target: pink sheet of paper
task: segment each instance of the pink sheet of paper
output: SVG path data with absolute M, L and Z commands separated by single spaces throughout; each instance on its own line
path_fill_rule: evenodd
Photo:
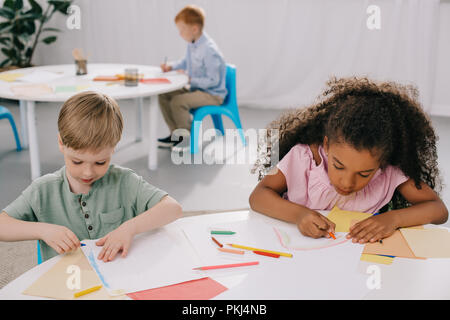
M 198 279 L 163 287 L 126 294 L 131 298 L 135 300 L 208 300 L 227 290 L 228 289 L 216 281 L 208 277 Z

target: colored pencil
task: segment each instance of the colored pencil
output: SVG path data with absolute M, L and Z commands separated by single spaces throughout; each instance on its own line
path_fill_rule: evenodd
M 250 262 L 240 263 L 232 264 L 220 265 L 206 266 L 195 268 L 192 269 L 196 270 L 206 270 L 217 269 L 226 268 L 237 267 L 246 266 L 257 265 L 260 263 L 257 261 L 254 261 Z
M 331 232 L 328 232 L 331 237 L 335 240 L 336 240 L 336 239 L 335 235 Z
M 226 248 L 220 247 L 222 248 L 216 248 L 220 251 L 228 253 L 240 254 L 244 254 L 245 252 L 246 251 L 231 249 Z
M 258 251 L 270 253 L 277 254 L 278 254 L 281 256 L 290 257 L 294 256 L 292 254 L 268 250 L 256 248 L 244 246 L 236 244 L 227 244 L 233 247 L 247 250 L 254 251 Z
M 74 295 L 75 299 L 76 298 L 87 294 L 98 290 L 103 287 L 101 286 L 103 285 L 99 285 L 76 293 Z
M 222 248 L 224 246 L 219 242 L 213 237 L 211 237 L 214 242 L 220 247 Z
M 237 232 L 227 231 L 223 231 L 217 230 L 215 231 L 211 231 L 211 234 L 226 235 L 232 235 L 236 233 Z
M 256 254 L 267 256 L 275 258 L 279 258 L 280 256 L 281 255 L 267 252 L 257 251 L 252 251 Z

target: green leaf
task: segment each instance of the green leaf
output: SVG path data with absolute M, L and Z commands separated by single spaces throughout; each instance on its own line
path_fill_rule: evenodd
M 33 52 L 32 48 L 30 46 L 25 52 L 25 56 L 28 58 L 30 58 Z
M 43 39 L 42 42 L 47 43 L 45 44 L 49 44 L 56 41 L 57 37 L 55 36 L 50 36 L 48 37 Z
M 58 11 L 63 14 L 66 15 L 68 14 L 67 10 L 70 5 L 71 5 L 72 1 L 62 0 L 49 0 L 48 3 L 54 6 L 56 11 Z
M 12 50 L 10 49 L 5 48 L 1 48 L 1 50 L 7 57 L 11 58 L 12 56 Z
M 10 43 L 11 39 L 7 37 L 2 37 L 4 38 L 0 38 L 0 43 L 4 45 L 8 45 Z
M 29 4 L 30 2 L 31 7 L 30 12 L 36 13 L 38 14 L 42 14 L 43 11 L 41 6 L 34 0 L 28 0 Z
M 7 22 L 3 23 L 0 23 L 0 34 L 7 33 L 15 26 L 13 25 L 12 25 Z
M 14 37 L 13 39 L 13 43 L 15 47 L 19 49 L 19 51 L 20 51 L 24 50 L 25 46 L 17 37 Z
M 15 3 L 15 9 L 18 11 L 22 9 L 23 7 L 23 0 L 16 0 Z
M 16 20 L 20 20 L 35 19 L 40 19 L 42 18 L 42 14 L 34 13 L 24 13 L 26 14 L 22 14 L 17 17 Z
M 1 62 L 0 67 L 4 67 L 7 63 L 11 61 L 11 59 L 7 58 Z
M 6 7 L 14 11 L 15 9 L 15 1 L 13 0 L 5 0 L 4 5 L 3 7 L 5 8 Z
M 8 19 L 14 19 L 15 15 L 15 12 L 9 8 L 7 7 L 2 7 L 4 8 L 0 8 L 0 16 L 5 18 Z
M 61 32 L 61 30 L 57 28 L 43 28 L 42 31 L 43 32 L 49 31 L 54 32 Z

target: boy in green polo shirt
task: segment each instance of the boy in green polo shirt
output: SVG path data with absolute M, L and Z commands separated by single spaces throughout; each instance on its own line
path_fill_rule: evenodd
M 96 244 L 103 247 L 97 258 L 106 262 L 114 259 L 118 252 L 122 252 L 122 257 L 126 256 L 135 235 L 163 226 L 181 217 L 182 211 L 181 206 L 165 192 L 151 185 L 130 169 L 110 164 L 111 157 L 122 133 L 123 121 L 119 107 L 113 99 L 103 94 L 95 92 L 82 92 L 68 99 L 63 105 L 58 118 L 58 146 L 64 156 L 65 166 L 53 173 L 45 175 L 33 181 L 16 200 L 6 207 L 0 215 L 0 241 L 40 240 L 43 260 L 77 249 L 80 245 L 80 239 L 99 239 Z

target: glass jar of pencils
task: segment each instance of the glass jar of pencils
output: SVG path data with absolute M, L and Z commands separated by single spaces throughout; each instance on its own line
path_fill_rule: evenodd
M 76 75 L 86 75 L 87 73 L 87 60 L 75 60 L 76 70 Z
M 126 70 L 125 68 L 124 81 L 125 86 L 137 86 L 139 81 L 139 78 L 138 69 L 134 68 L 127 68 Z

